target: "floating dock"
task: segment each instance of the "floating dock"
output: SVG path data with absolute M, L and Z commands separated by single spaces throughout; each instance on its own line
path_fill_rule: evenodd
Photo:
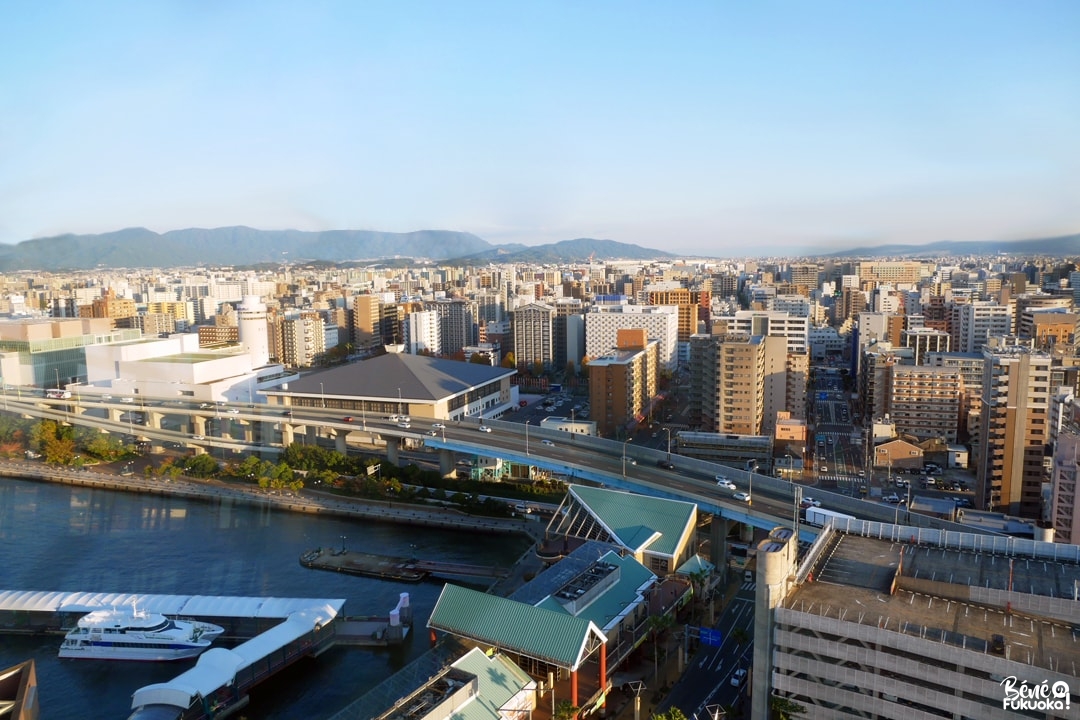
M 404 582 L 419 582 L 430 577 L 467 577 L 500 578 L 509 575 L 506 569 L 491 566 L 421 560 L 414 558 L 405 558 L 342 550 L 319 548 L 302 553 L 299 561 L 304 567 Z

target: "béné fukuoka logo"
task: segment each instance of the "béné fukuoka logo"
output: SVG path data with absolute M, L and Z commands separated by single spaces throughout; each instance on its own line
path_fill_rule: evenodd
M 1051 685 L 1047 680 L 1037 683 L 1030 684 L 1026 681 L 1018 681 L 1015 676 L 1007 676 L 1000 683 L 1004 690 L 1003 709 L 1016 711 L 1031 710 L 1037 711 L 1064 710 L 1070 709 L 1070 685 L 1063 681 L 1057 681 Z

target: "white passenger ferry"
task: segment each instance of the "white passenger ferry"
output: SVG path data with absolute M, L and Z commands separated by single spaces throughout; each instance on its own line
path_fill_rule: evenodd
M 195 657 L 208 648 L 214 639 L 223 633 L 223 628 L 206 622 L 170 619 L 160 614 L 139 611 L 133 605 L 132 608 L 100 610 L 89 613 L 78 620 L 77 626 L 66 635 L 59 651 L 59 657 L 64 658 L 155 661 L 168 661 Z

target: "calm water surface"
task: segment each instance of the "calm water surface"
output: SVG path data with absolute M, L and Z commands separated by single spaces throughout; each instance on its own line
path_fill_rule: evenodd
M 509 565 L 528 547 L 528 540 L 511 537 L 474 536 L 412 527 L 294 514 L 231 501 L 209 502 L 69 487 L 0 477 L 0 589 L 13 590 L 343 598 L 350 615 L 385 615 L 396 605 L 400 591 L 411 592 L 416 632 L 404 646 L 390 650 L 333 649 L 316 660 L 306 660 L 254 690 L 245 718 L 327 718 L 427 649 L 426 621 L 442 585 L 435 583 L 408 585 L 304 569 L 297 560 L 304 548 L 345 544 L 352 549 L 394 555 L 417 555 L 431 559 Z M 146 684 L 167 681 L 194 663 L 135 663 L 58 659 L 59 636 L 26 638 L 0 635 L 0 669 L 33 657 L 36 662 L 42 720 L 124 719 L 129 715 L 132 692 Z

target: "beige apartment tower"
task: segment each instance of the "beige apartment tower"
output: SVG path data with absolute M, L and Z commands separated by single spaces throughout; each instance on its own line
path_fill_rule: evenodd
M 981 509 L 998 511 L 1027 518 L 1038 519 L 1041 514 L 1041 485 L 1044 479 L 1043 459 L 1049 421 L 1051 356 L 1021 346 L 994 342 L 984 348 L 985 362 L 982 385 L 982 412 L 979 442 L 975 445 L 977 466 L 976 505 Z

